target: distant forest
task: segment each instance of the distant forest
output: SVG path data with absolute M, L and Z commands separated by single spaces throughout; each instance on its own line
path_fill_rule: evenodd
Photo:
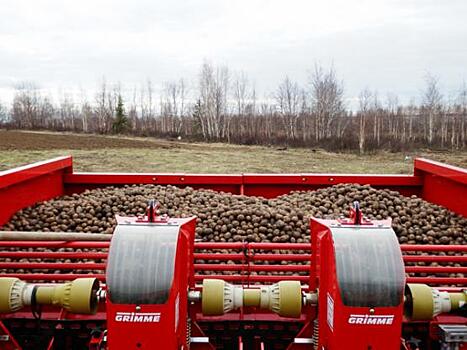
M 218 66 L 205 62 L 200 69 L 197 82 L 190 87 L 184 79 L 165 83 L 160 91 L 156 91 L 149 80 L 131 93 L 123 94 L 121 84 L 109 84 L 104 79 L 92 100 L 64 95 L 56 104 L 32 84 L 21 84 L 17 86 L 11 106 L 0 105 L 0 125 L 5 128 L 65 131 L 102 134 L 121 134 L 177 138 L 187 140 L 217 141 L 242 144 L 312 147 L 319 147 L 331 150 L 354 150 L 364 153 L 380 149 L 396 151 L 422 147 L 434 149 L 465 149 L 467 126 L 467 84 L 461 84 L 456 97 L 447 99 L 441 94 L 438 79 L 428 74 L 417 98 L 420 103 L 401 104 L 396 95 L 379 96 L 377 92 L 365 89 L 359 94 L 357 110 L 350 111 L 344 99 L 344 83 L 338 78 L 334 69 L 315 65 L 306 85 L 302 86 L 285 76 L 274 92 L 266 98 L 258 98 L 255 88 L 245 73 L 232 74 L 226 66 Z

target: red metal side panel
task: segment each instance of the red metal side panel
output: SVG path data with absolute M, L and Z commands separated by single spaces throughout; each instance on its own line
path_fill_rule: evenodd
M 325 174 L 243 174 L 222 175 L 200 174 L 143 174 L 119 173 L 115 174 L 97 173 L 72 173 L 72 157 L 61 157 L 54 159 L 6 171 L 0 173 L 0 225 L 6 222 L 15 211 L 37 202 L 67 193 L 81 192 L 86 189 L 111 185 L 121 186 L 127 184 L 150 184 L 173 185 L 182 187 L 189 186 L 226 192 L 271 198 L 296 190 L 311 190 L 341 183 L 352 183 L 369 184 L 376 188 L 387 188 L 398 191 L 405 195 L 418 195 L 431 202 L 442 205 L 462 215 L 467 216 L 467 170 L 423 159 L 416 159 L 414 175 L 367 175 Z
M 64 194 L 63 177 L 63 173 L 72 171 L 72 157 L 60 157 L 54 159 L 0 172 L 0 225 L 4 225 L 16 211 L 40 201 L 43 201 Z
M 246 174 L 243 176 L 244 186 L 244 194 L 252 196 L 261 196 L 270 198 L 285 194 L 291 191 L 308 190 L 313 190 L 330 186 L 342 183 L 351 183 L 368 184 L 376 188 L 386 188 L 398 191 L 404 195 L 421 195 L 422 189 L 422 178 L 410 175 L 390 175 L 338 174 Z
M 414 164 L 414 174 L 423 177 L 423 188 L 422 197 L 428 201 L 445 207 L 467 218 L 467 169 L 460 168 L 421 158 L 416 158 Z
M 421 194 L 422 179 L 416 176 L 406 175 L 351 175 L 315 174 L 243 174 L 220 175 L 206 174 L 140 174 L 122 173 L 116 174 L 74 173 L 65 175 L 66 193 L 79 193 L 86 189 L 114 185 L 120 186 L 127 184 L 149 184 L 172 185 L 183 187 L 188 186 L 226 192 L 271 198 L 297 190 L 312 190 L 340 183 L 351 183 L 369 184 L 377 188 L 387 188 L 398 191 L 405 195 Z
M 235 194 L 240 194 L 242 190 L 242 175 L 238 174 L 217 175 L 209 174 L 186 174 L 182 173 L 168 174 L 150 174 L 144 173 L 140 174 L 130 173 L 75 173 L 71 174 L 66 174 L 64 179 L 66 193 L 80 193 L 86 189 L 109 186 L 120 186 L 128 184 L 141 184 L 172 185 L 182 187 L 190 186 L 197 189 L 201 188 L 232 193 Z

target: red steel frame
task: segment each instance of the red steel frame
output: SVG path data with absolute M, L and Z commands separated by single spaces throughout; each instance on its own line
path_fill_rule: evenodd
M 312 245 L 308 243 L 227 243 L 196 242 L 195 246 L 194 261 L 194 273 L 190 279 L 200 283 L 206 276 L 206 272 L 215 273 L 208 276 L 212 278 L 220 278 L 238 284 L 249 286 L 259 283 L 273 283 L 283 280 L 298 280 L 307 285 L 312 285 L 313 276 L 310 276 L 310 265 L 284 265 L 275 263 L 280 261 L 299 262 L 309 262 L 313 267 Z M 70 280 L 80 277 L 88 277 L 93 276 L 105 283 L 105 270 L 106 264 L 102 262 L 74 262 L 62 263 L 60 259 L 74 260 L 87 259 L 106 259 L 109 242 L 70 242 L 48 241 L 0 241 L 0 269 L 47 270 L 61 271 L 61 273 L 20 273 L 0 274 L 6 277 L 15 277 L 31 281 L 61 281 Z M 431 262 L 467 264 L 467 245 L 401 245 L 405 263 Z M 406 272 L 413 274 L 436 274 L 467 273 L 467 266 L 454 267 L 450 266 L 416 266 L 406 265 Z M 448 284 L 467 285 L 467 277 L 427 277 L 413 276 L 406 279 L 410 283 L 426 283 L 440 286 Z M 71 251 L 63 252 L 51 251 L 45 252 L 4 250 L 14 246 L 22 248 L 40 248 L 57 249 L 62 248 L 102 250 L 97 252 L 81 252 Z M 3 262 L 4 259 L 38 259 L 57 260 L 53 262 Z M 459 255 L 409 255 L 406 253 L 425 253 L 427 252 L 442 252 Z M 101 270 L 101 273 L 70 273 L 65 271 L 78 270 L 87 271 Z M 216 253 L 220 250 L 228 249 L 232 253 Z M 287 251 L 287 253 L 270 252 L 274 250 Z M 268 272 L 273 274 L 259 275 L 258 272 Z M 226 275 L 219 272 L 229 272 L 233 274 Z M 279 273 L 292 273 L 292 275 L 284 275 Z M 235 264 L 226 264 L 230 260 Z M 203 263 L 198 262 L 203 259 Z
M 81 191 L 87 188 L 96 186 L 101 187 L 107 184 L 114 185 L 148 183 L 164 185 L 189 186 L 252 196 L 260 196 L 271 198 L 297 190 L 312 190 L 341 183 L 353 183 L 368 184 L 376 188 L 387 188 L 399 191 L 405 195 L 418 195 L 436 204 L 443 205 L 463 216 L 467 216 L 467 197 L 461 194 L 467 195 L 467 170 L 450 166 L 424 159 L 416 159 L 414 163 L 414 175 L 371 175 L 339 174 L 249 174 L 216 175 L 210 174 L 117 174 L 73 173 L 67 170 L 64 174 L 64 184 L 66 192 Z M 436 183 L 432 183 L 433 179 L 436 179 Z M 452 196 L 445 195 L 456 193 Z
M 286 175 L 258 174 L 213 175 L 205 174 L 106 174 L 74 173 L 72 157 L 62 157 L 6 171 L 0 172 L 0 226 L 8 221 L 15 212 L 27 206 L 62 195 L 108 185 L 121 186 L 127 184 L 151 184 L 187 186 L 248 195 L 258 195 L 270 198 L 296 190 L 311 190 L 340 183 L 352 183 L 369 184 L 377 188 L 386 188 L 399 191 L 405 195 L 416 195 L 447 208 L 467 217 L 467 170 L 423 159 L 416 159 L 414 163 L 414 175 L 346 175 L 324 174 L 290 174 Z M 211 271 L 210 277 L 219 277 L 225 280 L 244 285 L 266 284 L 289 279 L 300 280 L 305 288 L 312 286 L 314 269 L 304 265 L 282 265 L 278 261 L 287 260 L 293 262 L 309 261 L 312 267 L 311 244 L 269 243 L 213 243 L 197 242 L 195 246 L 195 270 L 191 277 L 198 284 L 205 276 L 206 271 Z M 0 241 L 0 269 L 34 270 L 34 273 L 1 274 L 4 276 L 16 276 L 25 280 L 46 281 L 69 280 L 84 276 L 95 276 L 105 283 L 105 262 L 109 242 L 58 242 Z M 467 286 L 467 277 L 446 277 L 446 274 L 457 273 L 466 274 L 467 246 L 420 246 L 402 245 L 407 273 L 411 274 L 407 282 L 429 283 L 442 289 L 459 289 L 454 287 L 440 287 L 444 285 Z M 252 314 L 234 313 L 223 316 L 222 320 L 260 320 L 277 321 L 279 316 L 271 314 Z M 64 314 L 50 310 L 43 316 L 48 319 L 64 318 L 78 320 L 105 320 L 105 311 L 93 316 Z M 412 264 L 419 262 L 459 263 L 463 266 L 416 266 Z M 42 247 L 51 249 L 70 248 L 74 250 L 62 252 L 54 251 L 45 252 L 33 250 Z M 204 317 L 195 312 L 196 321 L 213 321 L 208 317 Z M 230 254 L 217 254 L 217 249 L 230 249 Z M 36 272 L 51 269 L 61 272 L 56 274 Z M 275 250 L 296 251 L 297 254 L 272 252 Z M 34 262 L 29 259 L 46 258 L 47 262 Z M 78 259 L 100 260 L 100 262 L 79 262 Z M 20 314 L 27 319 L 31 315 L 27 310 Z M 439 256 L 429 253 L 441 251 L 447 254 Z M 225 265 L 226 260 L 233 260 L 235 265 Z M 69 259 L 73 262 L 64 263 L 59 259 Z M 15 261 L 25 257 L 29 262 Z M 25 249 L 21 251 L 12 251 L 8 248 Z M 86 271 L 101 271 L 87 275 Z M 84 273 L 71 273 L 79 269 Z M 425 277 L 433 273 L 438 277 Z M 17 313 L 6 317 L 18 317 Z M 273 275 L 262 275 L 264 271 Z
M 84 191 L 86 189 L 111 185 L 119 186 L 127 184 L 150 184 L 186 186 L 229 192 L 234 194 L 257 195 L 270 198 L 296 190 L 312 190 L 340 183 L 352 183 L 369 184 L 376 188 L 387 188 L 399 191 L 405 195 L 417 195 L 436 204 L 442 205 L 462 215 L 467 217 L 467 170 L 424 159 L 414 159 L 414 175 L 368 175 L 334 174 L 238 174 L 223 175 L 203 174 L 157 174 L 107 173 L 85 173 L 73 172 L 73 164 L 72 157 L 66 156 L 6 171 L 0 172 L 0 225 L 4 224 L 18 210 L 43 200 L 47 200 L 61 195 Z

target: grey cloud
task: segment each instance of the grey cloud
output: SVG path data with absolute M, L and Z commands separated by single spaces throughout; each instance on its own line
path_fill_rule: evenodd
M 453 91 L 467 76 L 467 24 L 464 18 L 467 8 L 467 2 L 460 0 L 441 2 L 434 0 L 390 0 L 356 1 L 334 0 L 323 3 L 295 0 L 291 1 L 257 0 L 114 1 L 91 1 L 69 2 L 55 1 L 13 1 L 0 8 L 0 93 L 4 93 L 16 81 L 29 80 L 51 89 L 55 87 L 93 89 L 103 75 L 110 81 L 120 81 L 131 86 L 150 78 L 157 83 L 183 76 L 190 80 L 196 79 L 198 68 L 206 57 L 214 63 L 227 64 L 232 70 L 244 70 L 262 93 L 271 93 L 286 74 L 305 85 L 310 70 L 316 60 L 326 65 L 333 63 L 340 77 L 344 79 L 347 97 L 355 97 L 365 87 L 378 90 L 383 95 L 391 90 L 406 100 L 417 96 L 426 70 L 438 75 L 446 90 Z

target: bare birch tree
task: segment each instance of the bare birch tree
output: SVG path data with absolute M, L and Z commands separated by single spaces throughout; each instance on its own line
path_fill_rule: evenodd
M 437 79 L 428 75 L 419 103 L 401 104 L 396 95 L 388 95 L 387 102 L 382 105 L 376 92 L 371 92 L 367 89 L 360 94 L 360 110 L 354 114 L 345 109 L 342 84 L 337 79 L 333 69 L 326 70 L 316 64 L 306 92 L 295 82 L 288 78 L 282 80 L 273 94 L 262 95 L 257 100 L 257 91 L 245 73 L 234 75 L 232 80 L 228 68 L 205 63 L 200 68 L 197 91 L 190 97 L 185 80 L 175 80 L 166 84 L 155 94 L 152 82 L 148 80 L 132 91 L 102 79 L 96 94 L 89 101 L 82 89 L 81 97 L 63 92 L 55 104 L 49 93 L 28 82 L 17 86 L 12 103 L 7 108 L 8 119 L 5 124 L 5 108 L 2 109 L 0 124 L 25 129 L 67 130 L 90 133 L 110 134 L 116 116 L 115 109 L 119 95 L 126 101 L 125 109 L 131 122 L 130 134 L 165 137 L 178 135 L 201 139 L 250 144 L 279 145 L 297 145 L 309 147 L 322 147 L 332 150 L 358 149 L 361 153 L 376 149 L 400 150 L 418 147 L 466 149 L 467 117 L 467 87 L 465 82 L 455 96 L 447 100 L 442 96 Z
M 376 90 L 373 94 L 372 113 L 373 111 L 373 138 L 376 142 L 376 145 L 379 146 L 381 141 L 381 112 L 380 112 L 382 108 L 379 100 L 378 93 Z
M 108 96 L 109 92 L 106 80 L 103 78 L 100 85 L 98 92 L 96 93 L 95 100 L 96 107 L 95 107 L 97 119 L 97 132 L 101 134 L 107 133 L 109 130 L 109 125 L 112 113 L 114 113 L 110 109 L 108 105 Z
M 422 96 L 422 105 L 424 108 L 426 114 L 427 120 L 424 126 L 424 131 L 428 126 L 428 130 L 424 133 L 425 138 L 427 138 L 429 144 L 433 143 L 436 118 L 439 114 L 441 107 L 442 100 L 442 96 L 439 89 L 439 82 L 437 78 L 428 73 L 425 78 L 425 82 L 426 86 Z
M 38 87 L 34 84 L 27 81 L 16 86 L 16 90 L 12 106 L 12 120 L 15 126 L 21 128 L 34 129 L 38 127 L 38 120 L 39 100 Z
M 227 66 L 217 67 L 213 67 L 211 63 L 203 63 L 199 77 L 199 96 L 200 106 L 199 117 L 204 137 L 210 139 L 218 139 L 226 137 L 228 133 L 230 116 L 227 115 L 227 99 L 230 81 L 230 75 Z
M 287 75 L 279 86 L 274 96 L 286 132 L 287 137 L 290 139 L 296 139 L 296 131 L 295 129 L 301 106 L 301 99 L 303 95 L 299 86 L 298 83 L 291 81 Z
M 60 99 L 58 111 L 62 125 L 65 130 L 69 130 L 76 131 L 77 126 L 76 123 L 78 118 L 79 112 L 76 108 L 73 98 L 70 94 L 63 93 Z
M 312 112 L 315 118 L 315 132 L 316 142 L 324 138 L 330 138 L 332 134 L 332 130 L 331 126 L 338 116 L 342 115 L 344 111 L 344 105 L 343 98 L 344 94 L 343 83 L 338 80 L 333 66 L 326 71 L 319 65 L 315 64 L 314 70 L 310 78 L 310 91 Z
M 142 128 L 143 134 L 151 133 L 152 132 L 157 132 L 157 130 L 151 130 L 155 124 L 153 123 L 156 115 L 156 108 L 154 92 L 153 84 L 151 80 L 147 79 L 144 84 L 142 84 L 140 88 L 139 99 L 139 109 Z
M 246 111 L 251 94 L 249 87 L 249 83 L 248 76 L 243 72 L 239 72 L 235 77 L 233 83 L 233 95 L 236 106 L 236 114 L 240 116 L 244 115 Z
M 459 93 L 458 101 L 460 109 L 460 143 L 464 148 L 466 144 L 466 131 L 467 109 L 467 85 L 465 80 L 464 80 L 461 86 Z
M 165 82 L 161 98 L 161 116 L 166 119 L 165 124 L 167 128 L 164 132 L 175 134 L 179 134 L 182 128 L 183 122 L 183 118 L 186 112 L 186 99 L 187 89 L 185 80 L 181 79 L 178 81 Z
M 372 94 L 370 90 L 367 88 L 360 93 L 359 98 L 359 110 L 358 114 L 359 126 L 359 154 L 363 154 L 365 150 L 366 130 L 365 131 L 367 117 L 370 112 L 371 108 Z
M 386 100 L 387 118 L 387 129 L 390 134 L 397 135 L 396 129 L 397 121 L 396 123 L 397 114 L 399 106 L 399 100 L 398 96 L 392 93 L 388 93 L 387 96 Z
M 1 103 L 1 100 L 0 102 L 0 124 L 4 124 L 7 123 L 8 119 L 8 113 L 7 109 L 4 104 Z

